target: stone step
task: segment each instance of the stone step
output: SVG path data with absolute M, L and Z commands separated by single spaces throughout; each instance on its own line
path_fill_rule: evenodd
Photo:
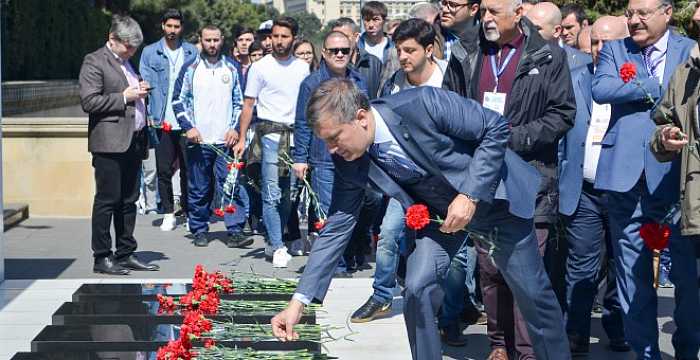
M 4 230 L 6 231 L 10 228 L 18 224 L 29 217 L 29 206 L 26 204 L 9 203 L 4 205 L 3 213 L 4 217 Z

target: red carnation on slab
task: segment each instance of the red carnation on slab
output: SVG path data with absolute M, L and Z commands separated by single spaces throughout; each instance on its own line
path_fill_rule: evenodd
M 210 348 L 216 346 L 216 343 L 214 339 L 208 338 L 204 340 L 204 347 L 206 348 Z
M 624 83 L 627 83 L 636 78 L 637 71 L 636 66 L 634 63 L 630 62 L 625 62 L 621 67 L 619 73 L 621 78 Z
M 175 311 L 176 307 L 173 297 L 167 296 L 163 296 L 162 294 L 158 294 L 157 299 L 159 303 L 158 313 L 161 314 L 165 312 L 166 313 L 171 314 Z
M 220 208 L 218 208 L 214 210 L 214 214 L 219 217 L 223 217 L 224 215 L 224 210 Z
M 671 230 L 668 224 L 646 223 L 641 226 L 640 231 L 640 235 L 644 242 L 646 247 L 651 250 L 656 250 L 660 251 L 664 249 L 668 246 L 669 240 L 671 234 Z
M 427 206 L 422 204 L 416 204 L 411 206 L 407 209 L 405 217 L 407 227 L 413 230 L 421 230 L 430 223 L 430 215 Z
M 228 204 L 230 205 L 227 205 L 224 211 L 227 213 L 232 214 L 236 212 L 236 208 L 232 204 Z
M 162 130 L 167 133 L 171 132 L 172 130 L 172 125 L 170 123 L 166 122 L 164 122 L 162 126 Z

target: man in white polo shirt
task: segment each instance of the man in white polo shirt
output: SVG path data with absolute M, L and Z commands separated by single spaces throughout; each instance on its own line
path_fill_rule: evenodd
M 245 149 L 245 136 L 251 122 L 254 107 L 257 100 L 257 114 L 256 133 L 249 151 L 249 162 L 261 161 L 263 209 L 263 219 L 267 232 L 266 256 L 272 256 L 273 267 L 286 267 L 291 257 L 282 241 L 283 230 L 291 211 L 290 190 L 291 175 L 287 166 L 279 166 L 281 153 L 290 154 L 292 128 L 295 118 L 297 98 L 301 83 L 309 73 L 308 64 L 292 56 L 291 50 L 293 42 L 298 30 L 298 24 L 293 18 L 281 17 L 273 21 L 272 32 L 273 52 L 251 66 L 248 74 L 243 109 L 241 114 L 239 140 L 234 147 L 234 153 L 240 157 Z
M 192 61 L 185 65 L 176 83 L 173 98 L 173 109 L 180 127 L 185 131 L 189 144 L 187 150 L 189 225 L 189 230 L 194 236 L 194 245 L 201 247 L 208 246 L 207 232 L 211 212 L 213 172 L 216 180 L 213 186 L 222 188 L 228 173 L 228 161 L 222 154 L 228 153 L 239 136 L 235 129 L 241 110 L 242 96 L 236 67 L 230 60 L 221 54 L 223 39 L 220 29 L 210 24 L 202 29 L 200 35 L 202 53 Z M 245 201 L 236 197 L 236 211 L 232 213 L 226 212 L 224 219 L 229 237 L 226 242 L 228 247 L 242 247 L 250 245 L 253 241 L 242 236 L 242 224 L 245 220 Z

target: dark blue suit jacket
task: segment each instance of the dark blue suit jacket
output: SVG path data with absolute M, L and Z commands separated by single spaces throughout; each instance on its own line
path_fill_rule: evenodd
M 597 170 L 595 188 L 618 192 L 627 192 L 633 188 L 644 173 L 649 193 L 670 203 L 676 201 L 679 196 L 679 170 L 677 161 L 666 163 L 659 163 L 649 149 L 650 139 L 656 127 L 650 117 L 651 104 L 646 101 L 645 91 L 657 101 L 663 94 L 676 68 L 687 60 L 694 41 L 671 32 L 669 36 L 665 67 L 663 77 L 663 87 L 646 72 L 640 47 L 630 38 L 606 42 L 602 48 L 592 87 L 592 98 L 600 104 L 607 103 L 613 104 L 609 128 L 602 142 L 602 148 Z M 624 84 L 619 75 L 619 69 L 625 62 L 633 62 L 637 69 L 637 81 L 641 84 L 641 88 L 633 81 Z
M 576 103 L 576 114 L 574 126 L 560 141 L 559 150 L 559 212 L 568 216 L 573 214 L 577 208 L 583 183 L 583 169 L 585 150 L 585 143 L 592 113 L 592 99 L 593 63 L 572 70 L 572 81 Z
M 508 148 L 509 127 L 506 119 L 495 112 L 485 109 L 472 100 L 466 99 L 455 93 L 432 87 L 419 87 L 373 101 L 372 105 L 381 115 L 392 134 L 406 154 L 419 166 L 431 175 L 442 177 L 459 193 L 468 194 L 485 202 L 501 199 L 509 202 L 509 213 L 522 218 L 532 218 L 534 214 L 535 200 L 539 182 L 539 173 Z M 366 154 L 350 163 L 334 155 L 335 179 L 328 221 L 315 244 L 296 292 L 313 299 L 323 300 L 330 283 L 335 265 L 342 254 L 357 219 L 365 189 L 375 189 L 400 201 L 405 209 L 415 201 Z M 436 214 L 443 218 L 447 214 Z

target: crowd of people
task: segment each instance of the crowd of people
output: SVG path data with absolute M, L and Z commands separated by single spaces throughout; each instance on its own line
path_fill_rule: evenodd
M 700 247 L 698 112 L 700 57 L 698 42 L 682 35 L 670 24 L 674 9 L 672 0 L 629 0 L 622 16 L 604 15 L 591 22 L 580 5 L 518 0 L 444 0 L 416 4 L 405 19 L 390 19 L 382 1 L 364 1 L 361 26 L 347 16 L 331 21 L 320 46 L 300 37 L 297 21 L 285 15 L 263 23 L 256 29 L 242 27 L 228 40 L 214 23 L 199 29 L 196 45 L 181 40 L 186 21 L 177 9 L 167 9 L 162 18 L 163 38 L 144 47 L 137 67 L 131 60 L 144 41 L 140 25 L 129 16 L 114 16 L 105 46 L 86 56 L 80 72 L 81 107 L 90 115 L 88 145 L 93 157 L 96 188 L 92 217 L 94 272 L 116 275 L 159 269 L 137 258 L 134 226 L 137 214 L 162 213 L 162 232 L 185 226 L 196 248 L 209 245 L 209 223 L 217 218 L 225 223 L 228 248 L 250 248 L 256 235 L 265 237 L 265 255 L 274 268 L 286 268 L 292 256 L 309 255 L 303 276 L 289 307 L 272 320 L 274 334 L 283 339 L 295 338 L 293 327 L 306 304 L 323 300 L 331 279 L 370 269 L 369 256 L 375 248 L 373 295 L 352 314 L 351 322 L 367 322 L 390 314 L 397 284 L 403 289 L 405 319 L 413 359 L 441 359 L 441 345 L 466 346 L 463 329 L 470 324 L 486 324 L 491 351 L 487 359 L 565 359 L 590 352 L 591 312 L 600 311 L 610 351 L 634 351 L 639 359 L 659 359 L 656 287 L 675 287 L 675 359 L 698 359 L 700 328 L 697 252 Z M 643 232 L 650 223 L 670 229 L 668 246 L 658 251 L 658 268 Z M 414 203 L 426 204 L 434 220 L 424 229 L 406 228 L 406 211 Z M 113 252 L 110 230 L 113 225 L 116 240 Z M 700 9 L 692 18 L 700 26 Z

